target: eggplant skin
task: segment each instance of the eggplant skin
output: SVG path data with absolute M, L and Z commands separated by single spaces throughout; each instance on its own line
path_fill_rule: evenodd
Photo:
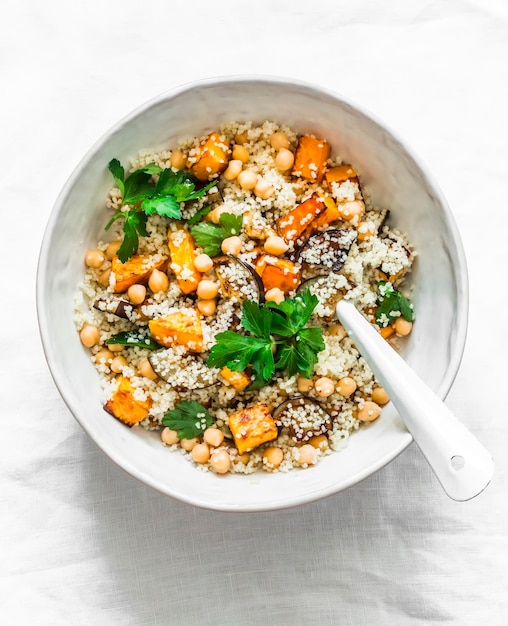
M 306 264 L 313 267 L 318 267 L 326 269 L 330 271 L 338 271 L 342 268 L 348 257 L 352 244 L 356 241 L 357 235 L 356 231 L 351 229 L 331 229 L 326 231 L 312 235 L 302 245 L 299 249 L 296 255 L 298 262 Z

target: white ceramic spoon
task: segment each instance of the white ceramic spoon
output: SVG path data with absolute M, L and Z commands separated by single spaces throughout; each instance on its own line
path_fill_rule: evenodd
M 374 373 L 389 395 L 400 416 L 423 453 L 448 496 L 456 501 L 464 501 L 473 498 L 484 490 L 492 478 L 494 467 L 491 455 L 484 447 L 451 412 L 434 392 L 429 389 L 397 353 L 380 335 L 356 308 L 352 302 L 342 299 L 337 306 L 336 313 L 339 320 Z

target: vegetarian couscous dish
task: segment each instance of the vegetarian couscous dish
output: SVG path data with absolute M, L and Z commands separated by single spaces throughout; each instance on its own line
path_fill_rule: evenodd
M 414 315 L 403 284 L 416 256 L 406 236 L 387 225 L 388 211 L 373 206 L 353 164 L 341 162 L 339 146 L 330 146 L 325 137 L 297 133 L 285 126 L 268 121 L 261 124 L 232 122 L 201 138 L 193 137 L 166 151 L 142 151 L 126 170 L 115 157 L 108 164 L 115 183 L 106 202 L 109 217 L 104 218 L 107 236 L 85 255 L 86 272 L 77 297 L 75 320 L 80 338 L 98 372 L 106 411 L 127 425 L 160 431 L 161 444 L 188 457 L 198 468 L 219 474 L 286 471 L 313 466 L 323 457 L 346 446 L 349 436 L 365 423 L 378 419 L 389 398 L 334 315 L 338 299 L 348 298 L 395 348 L 399 337 L 410 334 Z

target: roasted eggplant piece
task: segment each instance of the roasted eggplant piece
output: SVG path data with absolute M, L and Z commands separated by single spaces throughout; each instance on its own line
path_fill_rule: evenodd
M 130 301 L 119 298 L 115 298 L 111 300 L 108 300 L 104 298 L 98 298 L 94 304 L 94 308 L 100 311 L 112 314 L 123 319 L 132 319 L 132 314 L 136 308 Z
M 202 389 L 206 388 L 218 383 L 218 370 L 213 368 L 209 368 L 206 364 L 199 356 L 188 354 L 182 354 L 178 351 L 168 348 L 151 353 L 148 358 L 155 373 L 162 379 L 173 384 L 176 382 L 175 387 L 178 391 L 184 391 Z
M 301 246 L 296 254 L 296 260 L 309 266 L 323 268 L 328 270 L 337 272 L 342 268 L 348 256 L 351 246 L 358 236 L 355 230 L 335 229 L 331 229 L 310 236 L 305 243 Z
M 261 278 L 252 266 L 231 255 L 227 255 L 214 259 L 214 268 L 220 284 L 220 289 L 223 296 L 227 298 L 234 298 L 239 302 L 246 300 L 255 301 L 259 303 L 264 302 L 264 287 Z
M 276 408 L 273 413 L 273 417 L 278 427 L 286 427 L 290 429 L 294 440 L 298 442 L 305 441 L 309 441 L 312 437 L 324 434 L 331 430 L 332 422 L 330 415 L 323 409 L 319 403 L 309 398 L 302 396 L 298 396 L 285 401 Z

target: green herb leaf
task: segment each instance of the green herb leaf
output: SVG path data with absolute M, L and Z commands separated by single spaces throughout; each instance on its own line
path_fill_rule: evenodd
M 376 310 L 376 321 L 379 326 L 384 327 L 390 325 L 396 318 L 401 316 L 408 321 L 414 321 L 414 312 L 412 306 L 406 297 L 398 291 L 394 289 L 391 283 L 382 281 L 378 284 L 379 300 L 379 304 Z
M 179 202 L 171 195 L 169 196 L 157 196 L 143 200 L 141 208 L 147 215 L 151 215 L 155 213 L 159 215 L 177 219 L 180 219 L 181 215 L 181 208 Z
M 151 335 L 147 332 L 139 329 L 127 331 L 121 332 L 110 337 L 107 341 L 107 345 L 117 345 L 134 346 L 148 349 L 153 351 L 161 348 L 162 346 L 155 341 Z
M 195 213 L 192 217 L 187 220 L 187 223 L 192 226 L 196 224 L 201 221 L 204 217 L 210 213 L 212 209 L 212 205 L 207 205 L 205 206 L 204 206 Z
M 124 237 L 121 245 L 117 253 L 118 257 L 122 263 L 125 263 L 132 255 L 136 253 L 139 245 L 139 239 L 138 235 L 148 236 L 146 229 L 147 215 L 136 210 L 132 210 L 125 213 L 125 220 L 123 228 L 124 232 Z
M 107 166 L 109 170 L 113 176 L 115 183 L 119 189 L 123 197 L 125 192 L 124 179 L 125 175 L 124 170 L 120 163 L 117 159 L 112 159 Z
M 248 390 L 257 389 L 272 378 L 276 370 L 287 370 L 289 375 L 300 373 L 309 379 L 312 375 L 313 369 L 318 359 L 317 354 L 325 348 L 321 328 L 315 327 L 302 328 L 308 321 L 319 300 L 307 290 L 293 298 L 286 298 L 279 306 L 272 303 L 257 304 L 246 300 L 242 306 L 242 326 L 251 335 L 244 335 L 230 330 L 216 336 L 217 342 L 212 348 L 208 361 L 209 366 L 222 367 L 227 366 L 234 371 L 243 371 L 250 366 L 253 373 L 253 380 Z
M 179 439 L 191 439 L 202 435 L 207 428 L 213 425 L 213 419 L 205 407 L 196 401 L 182 401 L 176 405 L 176 408 L 165 414 L 162 420 L 162 424 L 176 431 Z
M 154 194 L 155 187 L 154 183 L 150 181 L 152 175 L 150 173 L 143 170 L 137 170 L 129 175 L 125 181 L 125 190 L 122 199 L 122 203 L 132 205 L 137 203 Z
M 224 239 L 232 236 L 237 235 L 241 232 L 243 221 L 243 217 L 228 213 L 221 213 L 219 220 L 219 225 L 206 222 L 200 223 L 191 228 L 191 232 L 197 244 L 203 248 L 204 253 L 212 257 L 217 256 L 221 254 L 221 246 Z

